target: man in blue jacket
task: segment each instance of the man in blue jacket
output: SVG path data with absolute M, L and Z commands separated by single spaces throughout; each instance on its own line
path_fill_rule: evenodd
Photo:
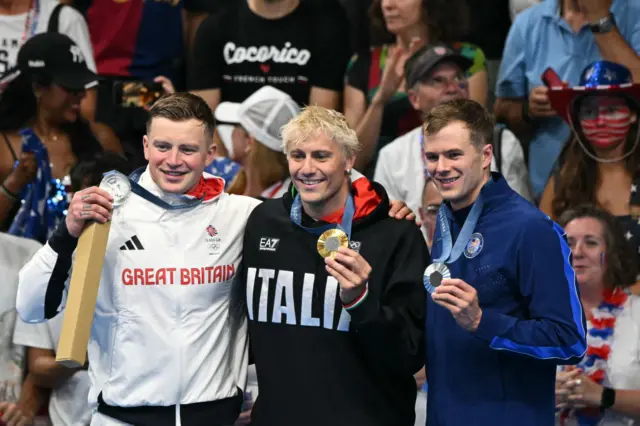
M 584 315 L 579 300 L 573 271 L 569 261 L 570 251 L 561 228 L 510 188 L 500 174 L 490 172 L 492 154 L 493 118 L 483 107 L 471 100 L 457 100 L 437 106 L 425 117 L 424 142 L 428 170 L 445 201 L 439 212 L 432 252 L 433 263 L 425 272 L 424 281 L 428 291 L 426 317 L 426 369 L 429 386 L 427 420 L 429 426 L 487 425 L 498 426 L 554 425 L 554 392 L 556 365 L 575 364 L 583 357 L 586 347 Z

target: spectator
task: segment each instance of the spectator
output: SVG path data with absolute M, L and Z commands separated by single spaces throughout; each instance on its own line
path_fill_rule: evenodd
M 25 362 L 23 347 L 12 342 L 12 331 L 15 326 L 17 316 L 16 307 L 16 297 L 18 286 L 18 274 L 21 269 L 41 246 L 38 242 L 14 236 L 4 233 L 0 233 L 0 269 L 3 275 L 3 282 L 0 288 L 0 411 L 0 424 L 15 425 L 29 424 L 38 408 L 37 402 L 29 401 L 25 404 L 17 404 L 22 392 Z
M 468 84 L 464 73 L 473 65 L 470 60 L 448 48 L 441 46 L 422 48 L 407 60 L 404 73 L 409 101 L 415 110 L 425 115 L 436 106 L 454 99 L 465 99 L 469 97 Z M 381 150 L 377 164 L 374 180 L 383 185 L 391 198 L 404 201 L 412 211 L 420 211 L 423 199 L 426 173 L 426 163 L 422 147 L 423 127 L 419 126 L 386 146 Z M 523 153 L 519 142 L 510 131 L 505 130 L 500 134 L 501 140 L 500 148 L 502 152 L 494 154 L 492 161 L 492 171 L 498 171 L 495 158 L 498 154 L 502 159 L 501 170 L 510 186 L 524 197 L 530 199 Z
M 640 58 L 637 53 L 640 49 L 640 2 L 623 0 L 546 0 L 519 14 L 510 31 L 505 47 L 496 93 L 495 113 L 498 120 L 508 124 L 511 129 L 522 138 L 526 135 L 531 136 L 528 159 L 531 184 L 535 198 L 539 199 L 553 166 L 569 135 L 569 128 L 550 106 L 546 87 L 542 82 L 542 75 L 549 66 L 556 70 L 562 80 L 574 85 L 578 82 L 581 70 L 594 61 L 604 59 L 620 63 L 630 69 L 636 81 L 640 78 Z
M 348 24 L 344 10 L 335 0 L 326 0 L 320 3 L 298 0 L 238 0 L 223 13 L 210 16 L 203 22 L 197 32 L 190 72 L 190 90 L 204 98 L 214 111 L 221 101 L 242 102 L 264 85 L 270 85 L 288 94 L 299 105 L 314 104 L 337 110 L 342 89 L 344 70 L 350 54 Z
M 63 367 L 55 362 L 55 353 L 59 342 L 64 314 L 60 313 L 49 321 L 36 324 L 29 324 L 17 318 L 13 340 L 14 344 L 27 347 L 28 372 L 18 406 L 29 404 L 29 399 L 36 395 L 36 401 L 43 403 L 50 392 L 48 411 L 53 426 L 87 426 L 91 420 L 91 411 L 88 404 L 88 397 L 90 382 L 86 368 L 78 369 Z M 113 170 L 128 174 L 133 171 L 130 163 L 118 154 L 106 152 L 76 164 L 71 173 L 72 180 L 71 185 L 74 192 L 99 184 L 104 173 Z M 39 411 L 40 407 L 34 407 Z
M 120 81 L 150 83 L 155 80 L 159 83 L 166 81 L 156 77 L 163 76 L 179 89 L 184 87 L 185 26 L 183 26 L 183 2 L 179 0 L 154 1 L 132 0 L 68 0 L 85 13 L 91 38 L 98 73 L 101 77 L 98 89 L 97 120 L 111 127 L 121 141 L 129 159 L 137 166 L 144 164 L 142 143 L 148 114 L 143 107 L 124 107 L 115 102 L 115 89 Z M 167 90 L 166 84 L 162 85 Z
M 119 143 L 113 139 L 101 139 L 79 115 L 79 104 L 85 93 L 86 88 L 96 84 L 96 75 L 88 69 L 78 46 L 69 38 L 63 34 L 47 33 L 31 37 L 18 54 L 18 69 L 5 77 L 9 82 L 0 100 L 0 131 L 2 132 L 0 178 L 3 182 L 0 198 L 0 221 L 6 228 L 13 223 L 12 233 L 44 241 L 55 226 L 56 221 L 64 216 L 64 198 L 66 189 L 59 182 L 64 182 L 73 164 L 103 150 L 121 151 Z M 22 208 L 15 221 L 13 217 L 18 207 Z M 20 207 L 20 200 L 26 200 Z M 59 195 L 62 202 L 56 201 Z
M 46 32 L 59 32 L 68 36 L 75 42 L 80 49 L 90 70 L 95 73 L 96 68 L 87 25 L 81 14 L 72 7 L 62 5 L 56 0 L 5 0 L 0 3 L 0 75 L 3 75 L 15 67 L 19 49 L 28 39 L 34 35 Z M 90 88 L 81 102 L 81 114 L 88 121 L 92 123 L 95 119 L 97 92 L 96 88 Z
M 640 150 L 637 146 L 640 138 L 638 127 L 640 84 L 631 84 L 631 72 L 621 65 L 600 61 L 589 66 L 583 71 L 578 87 L 552 89 L 549 93 L 549 99 L 557 114 L 565 120 L 573 130 L 574 135 L 567 144 L 544 191 L 540 205 L 540 209 L 556 221 L 567 210 L 588 202 L 600 206 L 619 219 L 625 229 L 627 238 L 640 254 L 640 225 L 638 219 L 640 212 L 640 194 L 637 189 L 640 184 Z
M 218 121 L 237 125 L 237 133 L 247 132 L 246 142 L 239 142 L 245 146 L 246 158 L 243 162 L 244 185 L 243 194 L 249 196 L 262 199 L 279 198 L 288 190 L 291 182 L 286 157 L 283 151 L 280 128 L 296 116 L 300 110 L 298 105 L 285 93 L 270 86 L 264 86 L 240 104 L 228 102 L 220 103 L 215 112 L 215 116 Z
M 448 43 L 474 62 L 469 71 L 469 81 L 471 98 L 485 104 L 487 95 L 487 77 L 484 62 L 484 53 L 476 47 L 465 43 L 457 43 L 466 31 L 467 11 L 463 0 L 411 0 L 407 1 L 387 0 L 375 0 L 370 9 L 372 27 L 381 34 L 377 37 L 391 43 L 372 48 L 368 51 L 359 53 L 352 58 L 347 71 L 344 101 L 344 111 L 350 126 L 356 129 L 362 148 L 356 160 L 355 168 L 369 176 L 373 175 L 378 151 L 391 141 L 413 129 L 421 124 L 420 116 L 413 108 L 407 96 L 403 77 L 404 63 L 422 44 Z
M 587 354 L 576 367 L 566 369 L 557 374 L 556 391 L 556 402 L 561 409 L 557 424 L 569 426 L 580 425 L 591 425 L 624 426 L 634 424 L 640 417 L 640 295 L 630 292 L 628 287 L 634 283 L 638 266 L 618 222 L 609 213 L 589 205 L 582 205 L 563 213 L 559 220 L 560 225 L 564 227 L 572 253 L 572 262 L 580 292 L 580 297 L 587 322 Z

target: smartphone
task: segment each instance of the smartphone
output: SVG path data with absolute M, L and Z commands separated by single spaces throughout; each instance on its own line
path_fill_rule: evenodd
M 565 84 L 557 73 L 551 68 L 547 68 L 542 76 L 542 80 L 545 85 L 549 88 L 554 87 L 564 87 Z
M 150 108 L 164 93 L 161 83 L 137 81 L 118 81 L 114 83 L 114 101 L 116 105 L 124 107 L 131 107 Z

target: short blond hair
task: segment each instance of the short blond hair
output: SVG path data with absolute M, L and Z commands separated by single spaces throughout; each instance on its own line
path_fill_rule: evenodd
M 343 114 L 333 110 L 317 106 L 307 106 L 295 117 L 282 127 L 282 135 L 284 152 L 287 154 L 296 146 L 307 141 L 320 132 L 337 143 L 347 158 L 353 157 L 360 151 L 361 147 L 355 131 L 348 124 Z

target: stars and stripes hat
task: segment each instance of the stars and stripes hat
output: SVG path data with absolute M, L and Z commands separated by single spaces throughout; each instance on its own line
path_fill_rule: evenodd
M 640 98 L 640 85 L 633 83 L 631 72 L 622 65 L 607 61 L 598 61 L 587 66 L 581 75 L 578 86 L 570 87 L 565 85 L 550 87 L 548 94 L 550 104 L 560 117 L 570 124 L 572 120 L 571 115 L 581 100 L 588 96 L 598 95 L 613 96 L 620 96 L 633 106 L 636 111 L 640 111 L 640 106 L 638 102 Z

